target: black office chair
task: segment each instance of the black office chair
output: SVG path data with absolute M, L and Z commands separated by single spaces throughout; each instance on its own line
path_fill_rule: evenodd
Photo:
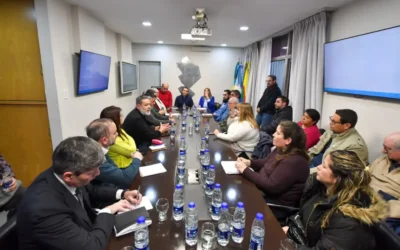
M 376 243 L 376 245 L 375 249 L 378 250 L 390 249 L 391 250 L 400 250 L 400 236 L 399 236 L 384 222 L 380 222 L 374 227 L 374 231 Z
M 5 224 L 3 224 L 0 228 L 0 243 L 1 249 L 7 250 L 11 250 L 18 249 L 18 243 L 16 225 L 16 214 L 13 214 L 13 215 L 9 217 Z
M 214 102 L 215 111 L 216 110 L 218 110 L 221 106 L 221 104 L 217 102 Z
M 321 128 L 322 129 L 319 129 L 321 135 L 323 135 L 324 134 L 326 130 Z

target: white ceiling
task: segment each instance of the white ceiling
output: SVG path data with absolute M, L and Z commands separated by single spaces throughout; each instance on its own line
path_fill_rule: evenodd
M 193 43 L 179 39 L 182 33 L 189 33 L 195 22 L 191 18 L 196 8 L 205 8 L 209 20 L 207 25 L 212 29 L 213 35 L 205 41 L 198 41 L 195 45 L 212 46 L 219 46 L 224 43 L 231 47 L 244 47 L 275 33 L 305 18 L 318 12 L 324 8 L 337 8 L 355 0 L 65 0 L 71 3 L 82 7 L 92 13 L 95 17 L 104 22 L 106 26 L 126 36 L 135 43 L 156 43 L 161 39 L 166 44 L 180 44 L 187 45 Z M 142 25 L 142 21 L 151 21 L 152 27 L 146 27 Z M 239 30 L 239 26 L 249 26 L 249 30 L 245 32 Z

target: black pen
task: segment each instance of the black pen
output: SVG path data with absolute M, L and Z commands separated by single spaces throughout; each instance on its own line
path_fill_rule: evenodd
M 137 190 L 137 201 L 138 203 L 136 204 L 139 204 L 140 190 L 140 184 Z

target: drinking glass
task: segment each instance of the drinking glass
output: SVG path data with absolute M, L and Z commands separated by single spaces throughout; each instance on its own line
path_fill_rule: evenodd
M 279 250 L 296 250 L 297 248 L 297 244 L 292 240 L 287 238 L 283 240 L 281 240 L 281 242 Z
M 134 250 L 134 247 L 130 246 L 126 246 L 121 249 L 122 250 Z
M 159 198 L 156 203 L 156 209 L 158 212 L 159 221 L 165 221 L 167 218 L 167 214 L 169 207 L 169 203 L 167 199 L 165 198 Z
M 211 249 L 213 244 L 213 241 L 215 237 L 215 228 L 213 223 L 209 222 L 205 222 L 202 226 L 202 231 L 201 235 L 202 243 L 202 249 Z

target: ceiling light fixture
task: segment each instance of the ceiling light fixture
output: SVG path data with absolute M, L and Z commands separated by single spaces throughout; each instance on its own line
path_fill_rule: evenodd
M 198 37 L 192 37 L 192 35 L 190 34 L 181 34 L 181 39 L 184 40 L 197 40 L 204 41 L 205 39 L 206 38 Z
M 143 26 L 148 27 L 152 26 L 152 24 L 150 22 L 146 21 L 145 20 L 142 24 Z
M 250 28 L 246 26 L 245 26 L 241 26 L 240 29 L 242 31 L 246 31 Z
M 286 46 L 284 47 L 282 47 L 282 49 L 287 50 L 289 48 Z
M 228 45 L 226 44 L 221 44 L 222 47 L 226 47 Z
M 158 40 L 158 44 L 163 44 L 164 42 L 160 40 L 159 42 Z

